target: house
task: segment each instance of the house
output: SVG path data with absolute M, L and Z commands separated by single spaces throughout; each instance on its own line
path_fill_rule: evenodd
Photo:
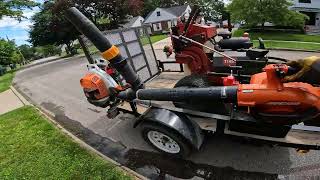
M 289 8 L 292 10 L 294 10 L 307 15 L 310 19 L 306 22 L 307 30 L 311 31 L 315 31 L 320 30 L 320 1 L 318 0 L 294 0 L 293 4 L 294 3 L 292 7 Z
M 177 20 L 179 16 L 185 15 L 185 17 L 188 17 L 190 12 L 191 12 L 191 7 L 188 5 L 184 5 L 180 6 L 176 6 L 168 8 L 157 8 L 153 11 L 149 13 L 145 19 L 144 24 L 149 25 L 152 34 L 157 34 L 169 32 L 170 28 L 175 25 L 177 25 Z
M 122 27 L 127 28 L 135 27 L 139 27 L 143 25 L 144 19 L 144 18 L 140 16 L 137 16 L 129 18 L 127 23 L 122 25 Z

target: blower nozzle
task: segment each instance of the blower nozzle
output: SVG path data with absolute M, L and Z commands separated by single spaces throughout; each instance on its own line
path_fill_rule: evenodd
M 237 86 L 221 86 L 223 87 L 219 87 L 197 88 L 184 88 L 162 89 L 144 89 L 138 90 L 136 94 L 136 98 L 143 100 L 168 101 L 176 101 L 174 102 L 183 101 L 193 100 L 214 101 L 219 101 L 229 103 L 236 103 L 237 101 Z

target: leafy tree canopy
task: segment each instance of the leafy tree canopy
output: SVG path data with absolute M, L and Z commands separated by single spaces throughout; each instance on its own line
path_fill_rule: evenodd
M 13 41 L 7 41 L 3 39 L 0 39 L 0 65 L 8 65 L 14 63 L 20 63 L 22 61 L 22 57 L 20 53 L 16 51 L 15 42 Z
M 35 48 L 30 46 L 31 45 L 24 44 L 19 46 L 18 47 L 18 48 L 26 60 L 32 60 L 30 59 L 34 58 L 35 50 Z
M 223 14 L 225 10 L 224 6 L 224 2 L 220 0 L 214 0 L 216 1 L 208 0 L 198 0 L 194 2 L 200 7 L 206 20 L 213 20 L 211 21 L 219 20 L 221 19 Z
M 307 17 L 303 14 L 292 11 L 289 10 L 289 6 L 292 4 L 292 0 L 233 0 L 228 7 L 229 12 L 231 13 L 231 17 L 234 22 L 245 22 L 249 26 L 253 26 L 262 25 L 263 28 L 265 22 L 269 22 L 273 23 L 277 25 L 293 24 L 294 26 L 298 26 L 302 27 Z M 294 20 L 299 20 L 299 22 L 295 22 Z
M 19 19 L 23 18 L 23 14 L 22 10 L 26 8 L 32 9 L 31 8 L 38 5 L 39 4 L 31 0 L 0 0 L 0 20 L 3 16 L 7 16 Z
M 35 14 L 32 18 L 33 24 L 29 33 L 30 41 L 34 45 L 32 46 L 59 45 L 66 44 L 67 48 L 70 49 L 72 48 L 72 42 L 76 39 L 79 34 L 75 28 L 70 22 L 63 18 L 63 14 L 61 12 L 55 13 L 51 12 L 54 5 L 54 1 L 48 1 L 42 5 L 41 11 Z

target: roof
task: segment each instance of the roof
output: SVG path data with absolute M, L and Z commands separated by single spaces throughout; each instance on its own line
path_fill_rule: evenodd
M 176 6 L 168 8 L 157 8 L 153 11 L 148 14 L 145 19 L 145 22 L 143 23 L 153 23 L 158 22 L 165 21 L 169 20 L 174 19 L 182 15 L 186 10 L 189 6 L 190 5 L 184 5 L 180 6 Z M 156 16 L 156 12 L 159 11 L 161 11 L 161 16 Z
M 130 18 L 128 22 L 123 25 L 123 27 L 130 27 L 140 18 L 144 19 L 142 18 L 144 17 L 139 16 L 135 16 L 135 17 Z
M 291 7 L 291 10 L 299 11 L 310 12 L 320 12 L 320 8 L 315 8 L 301 7 Z
M 189 5 L 184 5 L 180 6 L 175 6 L 168 8 L 162 8 L 166 11 L 169 12 L 174 15 L 178 17 L 179 16 L 181 16 L 185 11 Z

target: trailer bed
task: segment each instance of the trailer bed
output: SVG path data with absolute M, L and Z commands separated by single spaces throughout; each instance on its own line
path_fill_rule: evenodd
M 306 126 L 301 123 L 297 125 L 293 125 L 291 130 L 288 133 L 285 138 L 278 138 L 266 136 L 245 133 L 233 131 L 229 130 L 229 126 L 230 116 L 215 114 L 208 113 L 190 110 L 186 109 L 176 108 L 171 102 L 155 101 L 137 101 L 137 109 L 139 114 L 143 114 L 148 108 L 153 107 L 165 109 L 177 112 L 181 112 L 185 114 L 191 119 L 199 125 L 201 129 L 213 132 L 215 132 L 217 128 L 217 123 L 220 119 L 226 122 L 226 126 L 223 130 L 225 135 L 230 135 L 240 137 L 251 138 L 251 139 L 267 141 L 276 144 L 305 149 L 320 149 L 320 127 L 312 126 Z M 176 82 L 180 79 L 184 77 L 184 73 L 172 72 L 164 72 L 150 81 L 146 84 L 146 88 L 173 88 Z M 118 107 L 123 109 L 130 110 L 130 106 L 127 102 Z

